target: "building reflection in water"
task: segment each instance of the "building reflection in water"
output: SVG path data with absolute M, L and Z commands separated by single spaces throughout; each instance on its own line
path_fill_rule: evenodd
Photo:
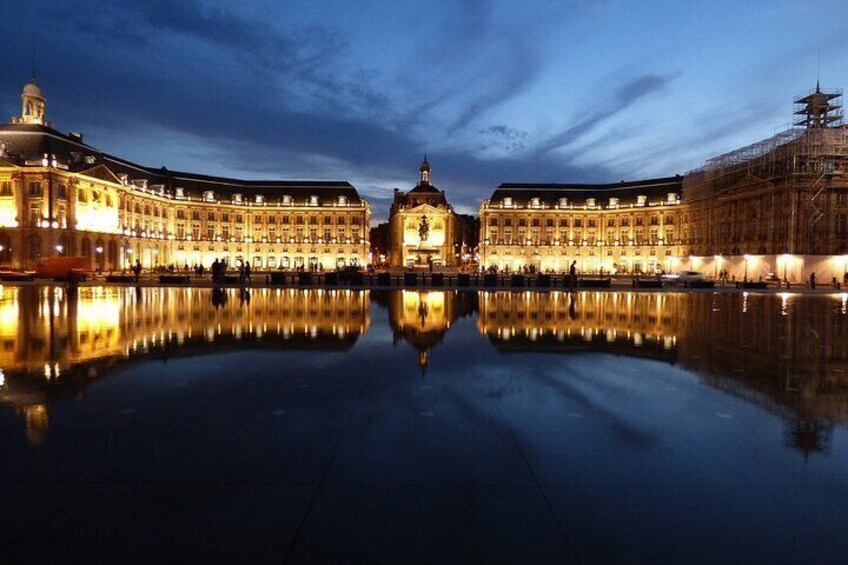
M 376 303 L 388 309 L 390 323 L 393 333 L 394 344 L 404 341 L 412 345 L 418 352 L 418 363 L 423 375 L 429 365 L 431 350 L 442 342 L 447 332 L 458 318 L 472 316 L 477 309 L 477 293 L 431 290 L 427 291 L 416 291 L 404 290 L 397 292 L 374 292 L 372 296 Z
M 233 288 L 215 293 L 208 289 L 147 289 L 86 287 L 70 292 L 60 287 L 0 287 L 0 400 L 15 405 L 26 419 L 28 436 L 33 443 L 40 443 L 49 424 L 49 406 L 54 400 L 82 393 L 87 383 L 100 377 L 115 365 L 145 358 L 162 358 L 250 347 L 267 347 L 277 349 L 348 349 L 368 330 L 370 318 L 368 291 L 332 290 L 259 289 L 246 293 Z
M 786 422 L 784 442 L 806 454 L 827 450 L 835 423 L 845 423 L 848 412 L 848 294 L 811 298 L 789 294 L 775 295 L 694 293 L 580 292 L 572 293 L 416 291 L 391 292 L 335 290 L 256 289 L 248 293 L 237 290 L 181 289 L 82 288 L 72 294 L 59 287 L 0 288 L 0 401 L 14 405 L 22 415 L 30 442 L 41 443 L 49 425 L 51 402 L 83 393 L 88 383 L 106 374 L 114 366 L 133 361 L 248 348 L 347 350 L 370 328 L 370 300 L 386 308 L 395 343 L 406 342 L 414 346 L 422 372 L 431 364 L 431 351 L 445 340 L 457 319 L 477 314 L 478 331 L 502 353 L 518 351 L 570 354 L 593 352 L 653 359 L 677 365 L 697 375 L 704 383 L 778 414 Z
M 834 424 L 848 420 L 848 294 L 811 298 L 788 294 L 766 295 L 696 293 L 682 294 L 615 292 L 539 293 L 494 292 L 481 294 L 478 327 L 500 351 L 601 352 L 673 362 L 698 375 L 704 383 L 781 415 L 786 423 L 785 443 L 807 454 L 828 449 Z

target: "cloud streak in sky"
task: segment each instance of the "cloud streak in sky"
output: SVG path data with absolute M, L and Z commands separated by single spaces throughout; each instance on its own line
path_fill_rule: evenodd
M 710 72 L 709 88 L 717 90 L 724 66 L 737 82 L 741 69 L 722 59 L 722 69 L 712 68 L 697 49 L 698 32 L 720 23 L 728 34 L 728 22 L 699 21 L 700 28 L 680 31 L 685 40 L 673 36 L 677 20 L 664 35 L 651 31 L 680 6 L 649 3 L 633 14 L 629 5 L 613 2 L 594 4 L 545 0 L 519 7 L 502 0 L 436 0 L 423 6 L 377 0 L 354 5 L 337 0 L 318 3 L 230 2 L 199 0 L 101 3 L 93 1 L 35 3 L 12 0 L 6 11 L 19 16 L 1 24 L 7 48 L 0 56 L 0 107 L 15 113 L 20 89 L 29 72 L 29 46 L 35 29 L 39 78 L 48 98 L 48 112 L 61 129 L 97 132 L 87 139 L 101 148 L 150 165 L 218 174 L 286 178 L 342 178 L 351 180 L 377 203 L 390 198 L 392 186 L 412 187 L 427 137 L 436 181 L 458 208 L 473 211 L 499 182 L 606 182 L 642 173 L 675 174 L 709 156 L 710 150 L 742 132 L 734 120 L 747 118 L 746 135 L 757 136 L 781 109 L 780 104 L 761 105 L 739 117 L 712 104 L 717 94 L 685 101 L 685 92 L 704 92 L 702 74 Z M 782 45 L 771 44 L 762 60 L 771 62 Z M 788 52 L 804 54 L 807 44 L 786 45 Z M 761 41 L 755 30 L 745 29 L 744 41 Z M 738 7 L 728 3 L 723 12 L 742 18 Z M 721 49 L 719 36 L 711 35 L 709 49 Z M 773 88 L 766 84 L 747 89 L 750 95 Z M 682 111 L 688 103 L 704 105 L 700 112 Z M 378 218 L 388 211 L 373 207 Z

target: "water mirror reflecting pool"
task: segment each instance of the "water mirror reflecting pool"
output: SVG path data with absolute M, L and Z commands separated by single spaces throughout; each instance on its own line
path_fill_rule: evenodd
M 377 562 L 700 562 L 837 563 L 848 545 L 848 313 L 848 295 L 596 292 L 569 293 L 256 289 L 250 292 L 188 288 L 116 288 L 4 287 L 0 296 L 0 492 L 0 559 L 142 560 L 174 555 L 202 561 Z

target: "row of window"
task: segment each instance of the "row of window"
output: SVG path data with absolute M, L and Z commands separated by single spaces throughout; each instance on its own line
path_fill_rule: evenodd
M 266 223 L 270 225 L 278 224 L 287 225 L 292 223 L 302 225 L 308 221 L 308 225 L 319 225 L 319 216 L 315 215 L 309 216 L 308 218 L 302 215 L 291 216 L 285 215 L 281 216 L 271 215 L 266 216 L 258 215 L 253 215 L 253 224 L 261 224 Z M 323 224 L 328 225 L 345 225 L 348 221 L 347 217 L 343 215 L 325 215 L 323 218 Z M 176 220 L 187 220 L 186 209 L 176 209 Z M 193 210 L 191 213 L 191 220 L 196 221 L 200 221 L 202 216 L 199 210 Z M 206 215 L 206 221 L 216 221 L 217 217 L 217 212 L 209 211 Z M 242 214 L 238 213 L 233 215 L 236 223 L 244 223 L 244 217 Z M 227 212 L 220 213 L 222 222 L 229 222 L 231 217 Z
M 575 218 L 572 220 L 568 218 L 559 218 L 559 227 L 569 227 L 571 224 L 574 227 L 584 227 L 584 218 Z M 595 218 L 587 218 L 585 222 L 585 226 L 591 228 L 597 227 L 599 221 Z M 541 227 L 543 219 L 534 217 L 529 220 L 532 227 Z M 618 220 L 618 224 L 622 227 L 626 227 L 630 226 L 630 217 L 623 217 Z M 555 218 L 544 218 L 545 227 L 554 227 L 557 222 Z M 658 226 L 660 221 L 660 216 L 651 216 L 649 219 L 649 225 L 654 226 Z M 488 224 L 490 226 L 498 226 L 501 222 L 500 217 L 490 217 Z M 664 221 L 664 225 L 673 225 L 675 222 L 675 216 L 671 215 L 666 215 Z M 606 227 L 616 227 L 617 223 L 616 218 L 610 216 L 606 223 Z M 509 217 L 503 217 L 501 223 L 505 226 L 513 226 L 513 219 Z M 639 226 L 644 225 L 644 216 L 638 216 L 634 218 L 634 225 Z M 527 218 L 520 217 L 517 222 L 518 227 L 527 227 Z
M 531 208 L 542 208 L 547 205 L 538 197 L 532 197 L 527 204 Z M 667 193 L 665 201 L 660 201 L 660 203 L 673 204 L 679 203 L 679 195 L 676 193 Z M 518 205 L 511 196 L 503 197 L 502 204 L 503 207 L 510 208 Z M 557 200 L 556 207 L 565 208 L 574 204 L 566 197 L 562 197 Z M 585 206 L 592 208 L 600 205 L 600 199 L 590 197 L 585 200 Z M 608 202 L 609 206 L 614 208 L 628 203 L 622 203 L 620 198 L 616 197 L 609 197 Z M 648 202 L 646 195 L 637 195 L 635 203 L 638 206 L 645 206 Z
M 662 242 L 666 244 L 676 244 L 673 233 L 667 233 L 665 238 L 661 239 L 657 233 L 652 233 L 646 239 L 643 234 L 637 234 L 631 237 L 624 237 L 618 240 L 609 237 L 605 240 L 594 235 L 581 236 L 577 234 L 572 238 L 555 239 L 550 237 L 526 237 L 520 236 L 514 237 L 510 234 L 505 234 L 501 237 L 493 236 L 485 241 L 488 245 L 517 245 L 550 246 L 558 244 L 563 245 L 578 245 L 583 244 L 594 245 L 600 242 L 605 245 L 648 244 L 656 245 Z
M 212 241 L 218 237 L 227 240 L 233 237 L 241 239 L 246 235 L 242 226 L 236 226 L 234 230 L 230 230 L 229 226 L 221 226 L 220 230 L 208 226 L 204 231 L 199 225 L 187 226 L 179 223 L 175 230 L 175 234 L 178 239 L 184 239 L 188 233 L 195 239 L 205 238 Z M 294 236 L 298 241 L 304 239 L 306 233 L 303 228 L 298 228 L 293 232 L 283 228 L 278 235 L 276 229 L 272 228 L 267 231 L 267 236 L 257 230 L 252 237 L 257 240 L 266 237 L 271 240 L 275 240 L 278 236 L 285 242 Z M 321 238 L 326 242 L 335 239 L 343 241 L 348 237 L 345 227 L 337 230 L 324 229 L 321 233 L 316 229 L 309 230 L 308 235 L 309 239 L 314 241 Z M 350 231 L 350 237 L 355 241 L 360 240 L 360 232 L 357 228 Z M 135 231 L 139 232 L 140 225 L 135 225 Z

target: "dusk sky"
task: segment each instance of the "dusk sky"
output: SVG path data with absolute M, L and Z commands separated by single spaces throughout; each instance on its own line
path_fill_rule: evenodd
M 516 2 L 431 0 L 414 4 L 393 1 L 229 2 L 174 1 L 40 2 L 11 0 L 3 4 L 0 109 L 5 119 L 20 112 L 20 90 L 31 74 L 31 43 L 35 41 L 37 79 L 47 98 L 47 115 L 60 131 L 83 131 L 87 142 L 99 149 L 146 165 L 241 178 L 348 179 L 371 201 L 374 220 L 386 218 L 392 187 L 408 190 L 415 184 L 426 141 L 435 183 L 459 211 L 470 212 L 501 182 L 605 182 L 684 173 L 710 157 L 769 136 L 791 122 L 792 97 L 815 86 L 818 58 L 823 88 L 848 87 L 848 2 L 840 1 L 666 1 Z

